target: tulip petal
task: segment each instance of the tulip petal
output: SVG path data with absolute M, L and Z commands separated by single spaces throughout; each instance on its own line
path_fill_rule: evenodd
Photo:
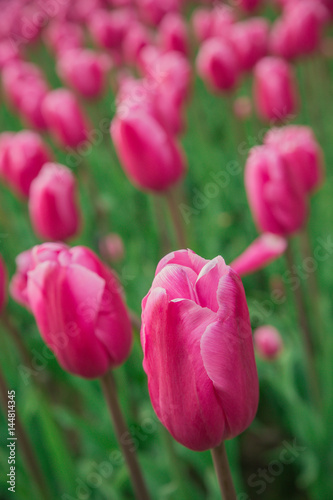
M 196 283 L 196 289 L 200 305 L 203 307 L 207 307 L 213 311 L 217 313 L 219 306 L 217 300 L 217 291 L 220 279 L 227 271 L 228 267 L 225 263 L 224 259 L 219 256 L 212 260 L 207 263 L 201 270 Z
M 156 276 L 152 284 L 152 288 L 162 288 L 168 290 L 169 300 L 180 298 L 190 299 L 197 302 L 194 287 L 197 276 L 196 273 L 189 268 L 185 268 L 174 264 L 169 264 Z
M 226 423 L 223 439 L 229 439 L 243 432 L 251 423 L 256 413 L 258 402 L 258 379 L 255 361 L 249 315 L 244 290 L 239 277 L 231 270 L 228 275 L 221 277 L 218 293 L 218 300 L 220 307 L 218 314 L 218 320 L 208 326 L 201 339 L 201 353 L 204 366 L 214 386 L 223 407 Z
M 188 267 L 198 274 L 199 274 L 201 270 L 209 261 L 199 256 L 189 249 L 183 249 L 168 254 L 163 258 L 162 258 L 157 267 L 155 275 L 157 275 L 166 265 L 171 264 L 177 264 L 183 266 Z

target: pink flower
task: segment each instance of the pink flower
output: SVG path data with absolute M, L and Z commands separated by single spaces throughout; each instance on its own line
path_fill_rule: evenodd
M 115 146 L 118 156 L 127 175 L 134 185 L 145 190 L 157 191 L 165 191 L 180 180 L 185 175 L 186 167 L 183 153 L 173 137 L 160 124 L 150 113 L 143 110 L 133 110 L 129 109 L 127 113 L 115 117 L 111 125 L 111 136 Z
M 266 135 L 264 140 L 265 144 L 273 146 L 277 149 L 290 168 L 292 174 L 303 187 L 305 191 L 310 193 L 319 188 L 323 181 L 324 175 L 324 159 L 322 150 L 315 137 L 311 128 L 304 126 L 291 125 L 280 128 L 272 128 Z
M 97 53 L 91 50 L 85 49 L 74 49 L 72 50 L 67 50 L 64 54 L 59 57 L 57 64 L 57 72 L 65 84 L 70 86 L 85 98 L 96 98 L 101 96 L 106 88 L 108 71 L 111 67 L 111 60 L 107 55 Z
M 144 355 L 143 367 L 147 374 L 150 397 L 157 416 L 177 441 L 190 449 L 201 451 L 217 446 L 225 439 L 229 439 L 243 432 L 251 423 L 256 413 L 258 401 L 258 381 L 253 349 L 250 321 L 244 290 L 239 276 L 219 257 L 208 261 L 187 250 L 180 250 L 163 258 L 158 265 L 152 287 L 142 303 L 142 320 L 141 339 Z
M 52 21 L 44 33 L 44 38 L 46 43 L 51 50 L 57 55 L 72 49 L 78 49 L 84 47 L 84 33 L 82 27 L 75 23 L 63 21 Z
M 1 312 L 5 306 L 7 299 L 7 271 L 4 262 L 0 254 L 0 314 Z
M 288 242 L 285 238 L 269 233 L 264 233 L 251 243 L 249 247 L 237 258 L 229 266 L 236 271 L 241 277 L 255 272 L 265 267 L 278 258 L 286 251 Z
M 4 141 L 0 141 L 0 171 L 5 181 L 15 192 L 24 197 L 28 197 L 31 184 L 38 174 L 45 163 L 51 160 L 52 155 L 46 146 L 38 133 L 27 130 L 23 130 L 15 134 L 5 134 Z
M 255 102 L 259 116 L 264 120 L 269 121 L 273 120 L 282 121 L 296 112 L 297 104 L 296 92 L 294 76 L 290 65 L 282 59 L 274 57 L 265 57 L 258 62 L 254 70 L 254 96 Z
M 265 325 L 256 329 L 254 333 L 254 340 L 255 348 L 259 355 L 263 358 L 267 360 L 274 360 L 278 357 L 281 352 L 283 348 L 283 342 L 279 331 L 275 328 L 269 325 Z
M 258 8 L 262 2 L 262 0 L 238 0 L 237 6 L 238 5 L 243 11 L 247 12 L 251 12 Z
M 14 61 L 17 61 L 21 59 L 21 56 L 18 47 L 9 39 L 2 39 L 4 40 L 0 40 L 0 70 L 2 70 L 5 66 L 5 65 Z
M 124 8 L 125 9 L 115 9 L 110 12 L 102 9 L 98 10 L 94 13 L 89 21 L 89 26 L 90 32 L 94 40 L 100 47 L 115 51 L 119 51 L 126 34 L 129 30 L 135 18 L 132 10 Z
M 267 20 L 263 18 L 253 18 L 248 20 L 236 23 L 232 27 L 230 31 L 231 40 L 238 55 L 239 62 L 242 70 L 245 71 L 250 71 L 260 59 L 267 55 L 268 49 L 268 44 L 269 26 Z
M 225 40 L 216 38 L 210 38 L 202 44 L 196 62 L 197 70 L 202 79 L 215 91 L 220 92 L 227 92 L 235 89 L 238 83 L 240 75 L 240 69 L 237 54 L 231 43 Z
M 176 51 L 181 53 L 186 56 L 189 51 L 189 44 L 187 28 L 186 24 L 183 18 L 180 14 L 176 13 L 168 13 L 163 19 L 159 27 L 159 43 L 162 50 L 166 52 L 171 51 Z
M 32 254 L 32 250 L 26 250 L 18 255 L 15 260 L 16 264 L 16 272 L 12 278 L 9 289 L 11 297 L 17 302 L 29 310 L 30 310 L 29 301 L 27 294 L 27 285 L 28 273 L 34 266 L 34 259 Z
M 80 216 L 76 201 L 76 187 L 75 178 L 71 171 L 66 167 L 55 163 L 47 163 L 33 182 L 31 186 L 29 200 L 29 210 L 31 222 L 36 233 L 44 240 L 64 240 L 71 238 L 77 234 L 80 224 Z
M 123 54 L 124 58 L 127 63 L 137 65 L 135 66 L 140 66 L 141 58 L 141 53 L 143 49 L 151 43 L 151 35 L 147 28 L 142 24 L 138 22 L 133 22 L 130 29 L 126 34 L 122 44 Z
M 196 9 L 192 17 L 192 22 L 195 34 L 197 39 L 202 42 L 210 38 L 225 36 L 228 32 L 229 29 L 235 21 L 235 17 L 234 10 L 227 6 L 218 4 L 214 9 L 200 8 Z
M 99 244 L 100 251 L 102 256 L 106 261 L 117 262 L 124 258 L 125 250 L 124 243 L 120 235 L 114 233 L 110 233 L 102 239 Z
M 46 344 L 55 354 L 61 366 L 66 370 L 76 375 L 86 378 L 102 377 L 108 370 L 122 364 L 129 355 L 132 341 L 131 326 L 128 313 L 119 290 L 119 285 L 114 275 L 97 257 L 90 249 L 83 247 L 70 248 L 64 245 L 47 243 L 33 248 L 31 252 L 31 267 L 28 271 L 25 291 L 28 303 L 34 315 L 42 337 Z
M 88 136 L 88 132 L 90 127 L 81 109 L 78 101 L 74 93 L 64 88 L 60 88 L 49 92 L 43 102 L 42 109 L 43 115 L 48 126 L 49 131 L 53 135 L 55 140 L 63 147 L 77 148 L 82 143 L 86 141 Z
M 308 200 L 303 188 L 293 174 L 281 154 L 274 147 L 265 145 L 253 148 L 247 160 L 245 168 L 245 185 L 249 204 L 256 223 L 260 231 L 267 232 L 283 236 L 287 236 L 301 230 L 307 221 L 308 213 Z
M 155 26 L 159 24 L 166 14 L 173 12 L 178 12 L 181 6 L 181 0 L 165 0 L 162 2 L 159 0 L 137 0 L 137 4 L 139 9 L 140 14 L 146 22 Z

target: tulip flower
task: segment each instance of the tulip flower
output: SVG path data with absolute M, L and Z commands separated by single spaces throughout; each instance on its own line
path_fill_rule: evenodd
M 103 258 L 107 261 L 114 262 L 118 262 L 124 258 L 125 250 L 124 243 L 122 239 L 118 234 L 114 233 L 110 233 L 102 239 L 99 244 L 100 251 Z
M 17 46 L 14 44 L 8 39 L 2 39 L 4 40 L 0 40 L 0 71 L 4 68 L 6 64 L 17 61 L 21 59 L 21 56 Z
M 162 2 L 159 0 L 137 0 L 137 4 L 139 9 L 140 14 L 146 22 L 150 24 L 155 26 L 159 25 L 162 20 L 164 16 L 170 13 L 178 12 L 181 6 L 181 0 L 165 0 Z
M 159 43 L 162 50 L 166 52 L 171 51 L 176 51 L 181 53 L 186 56 L 189 51 L 189 43 L 186 23 L 185 22 L 182 16 L 176 13 L 168 13 L 163 19 L 159 27 Z
M 202 42 L 210 38 L 219 37 L 224 36 L 235 21 L 235 17 L 234 10 L 227 6 L 220 4 L 212 9 L 199 8 L 195 10 L 192 19 L 193 26 L 196 37 L 200 42 Z
M 28 197 L 31 184 L 39 173 L 45 163 L 51 160 L 51 154 L 38 133 L 27 130 L 23 130 L 15 134 L 11 134 L 7 137 L 3 160 L 5 160 L 2 168 L 0 159 L 0 170 L 6 182 L 15 192 L 24 197 Z M 0 150 L 2 149 L 0 144 Z
M 283 342 L 280 334 L 278 330 L 272 326 L 268 325 L 259 327 L 255 330 L 254 335 L 254 342 L 255 348 L 257 352 L 263 359 L 270 360 L 275 360 L 280 354 L 283 348 Z
M 271 146 L 266 145 L 253 148 L 247 160 L 245 168 L 245 185 L 249 204 L 254 218 L 259 230 L 283 236 L 288 236 L 302 229 L 307 221 L 308 215 L 308 202 L 306 194 L 295 176 L 291 171 L 287 163 L 279 152 Z
M 268 44 L 269 26 L 267 21 L 263 18 L 254 18 L 241 22 L 235 23 L 230 30 L 230 34 L 232 42 L 237 53 L 240 66 L 243 71 L 250 71 L 260 59 L 267 55 L 268 49 Z
M 7 297 L 7 271 L 3 260 L 1 256 L 0 254 L 0 314 L 6 303 Z
M 66 21 L 58 22 L 60 21 L 52 21 L 44 33 L 44 39 L 49 48 L 54 52 L 57 56 L 69 50 L 82 48 L 84 45 L 84 33 L 82 28 L 78 24 Z
M 90 32 L 94 40 L 100 47 L 114 51 L 121 51 L 121 46 L 126 34 L 130 29 L 131 25 L 135 18 L 131 9 L 123 9 L 116 9 L 110 12 L 101 9 L 96 11 L 92 16 L 89 22 L 89 26 Z
M 68 168 L 58 164 L 51 163 L 47 163 L 33 182 L 31 186 L 29 200 L 29 210 L 31 222 L 36 233 L 42 238 L 46 240 L 66 240 L 75 236 L 78 231 L 80 224 L 80 216 L 76 201 L 75 184 L 75 177 Z
M 124 169 L 127 175 L 134 185 L 145 190 L 155 191 L 157 192 L 166 190 L 179 181 L 185 173 L 186 167 L 183 153 L 179 146 L 174 139 L 160 124 L 151 114 L 143 110 L 129 109 L 124 116 L 117 114 L 111 125 L 111 136 L 119 158 Z
M 237 54 L 232 44 L 226 40 L 215 38 L 211 38 L 203 43 L 198 54 L 196 64 L 198 73 L 201 77 L 214 91 L 221 92 L 227 92 L 235 89 L 238 83 L 240 75 L 240 68 Z
M 6 178 L 8 174 L 9 167 L 8 160 L 8 152 L 11 142 L 11 141 L 15 134 L 11 132 L 4 132 L 0 134 L 0 177 L 4 180 L 6 181 Z
M 61 147 L 77 148 L 82 143 L 86 141 L 88 136 L 89 125 L 80 107 L 76 96 L 69 90 L 63 88 L 50 91 L 43 102 L 42 108 L 42 112 L 50 132 Z
M 264 233 L 253 242 L 250 245 L 243 253 L 230 264 L 230 267 L 238 273 L 242 277 L 246 275 L 251 274 L 265 267 L 285 253 L 288 243 L 286 239 L 280 236 L 268 233 Z
M 83 247 L 70 248 L 62 244 L 45 243 L 32 249 L 30 259 L 30 270 L 26 271 L 27 276 L 25 292 L 29 306 L 33 313 L 44 341 L 55 354 L 61 366 L 71 373 L 86 378 L 102 377 L 109 369 L 120 365 L 126 360 L 130 352 L 132 340 L 131 326 L 128 314 L 119 290 L 119 285 L 114 275 L 97 257 L 90 249 Z
M 27 293 L 27 287 L 28 273 L 34 266 L 33 253 L 30 249 L 21 253 L 17 256 L 15 260 L 16 264 L 16 272 L 11 280 L 9 289 L 11 297 L 18 303 L 23 306 L 30 311 L 29 299 Z
M 305 191 L 310 193 L 316 190 L 322 184 L 324 176 L 324 161 L 322 149 L 318 143 L 310 127 L 292 125 L 279 128 L 272 128 L 266 135 L 264 140 L 265 144 L 275 147 L 284 159 L 290 168 L 292 174 L 303 187 Z
M 259 7 L 262 2 L 262 0 L 238 0 L 237 5 L 244 11 L 248 13 L 249 13 L 253 11 Z
M 258 113 L 261 118 L 266 121 L 276 120 L 281 121 L 296 112 L 297 102 L 295 84 L 293 73 L 288 63 L 282 59 L 274 57 L 265 57 L 258 62 L 254 69 L 254 98 Z
M 217 446 L 224 440 L 238 435 L 250 425 L 256 413 L 258 401 L 258 381 L 254 355 L 249 314 L 244 291 L 240 278 L 220 257 L 207 261 L 189 250 L 181 250 L 165 256 L 158 265 L 152 287 L 142 303 L 142 320 L 141 339 L 144 355 L 143 367 L 147 374 L 150 397 L 157 416 L 177 441 L 192 450 L 201 451 Z
M 85 98 L 96 98 L 100 97 L 106 88 L 108 72 L 111 66 L 111 61 L 107 55 L 103 54 L 99 54 L 91 50 L 83 49 L 73 49 L 66 51 L 63 55 L 59 57 L 57 64 L 57 72 L 63 82 L 70 86 Z
M 138 22 L 133 22 L 130 29 L 126 34 L 122 45 L 123 55 L 126 62 L 133 65 L 140 66 L 140 59 L 142 50 L 147 46 L 151 44 L 151 34 L 145 26 Z

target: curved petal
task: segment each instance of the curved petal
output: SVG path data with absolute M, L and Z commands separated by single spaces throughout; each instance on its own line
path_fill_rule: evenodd
M 180 298 L 190 299 L 191 300 L 196 301 L 196 295 L 194 289 L 195 282 L 197 277 L 197 274 L 189 268 L 173 264 L 169 264 L 156 275 L 151 288 L 162 288 L 168 291 L 169 300 Z
M 224 259 L 220 255 L 214 259 L 208 262 L 201 270 L 196 283 L 196 291 L 198 296 L 199 302 L 202 307 L 207 307 L 217 313 L 219 306 L 217 300 L 217 292 L 220 279 L 223 275 L 227 273 L 228 267 L 225 263 Z
M 199 274 L 201 270 L 209 261 L 195 254 L 192 250 L 188 249 L 182 249 L 168 254 L 163 258 L 162 258 L 157 267 L 155 275 L 157 275 L 166 265 L 171 264 L 177 264 L 181 266 L 188 267 L 198 274 Z

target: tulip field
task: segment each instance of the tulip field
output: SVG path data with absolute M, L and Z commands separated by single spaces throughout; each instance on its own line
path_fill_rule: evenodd
M 333 202 L 333 1 L 325 0 L 0 0 L 0 498 L 6 500 L 327 500 L 333 499 Z

